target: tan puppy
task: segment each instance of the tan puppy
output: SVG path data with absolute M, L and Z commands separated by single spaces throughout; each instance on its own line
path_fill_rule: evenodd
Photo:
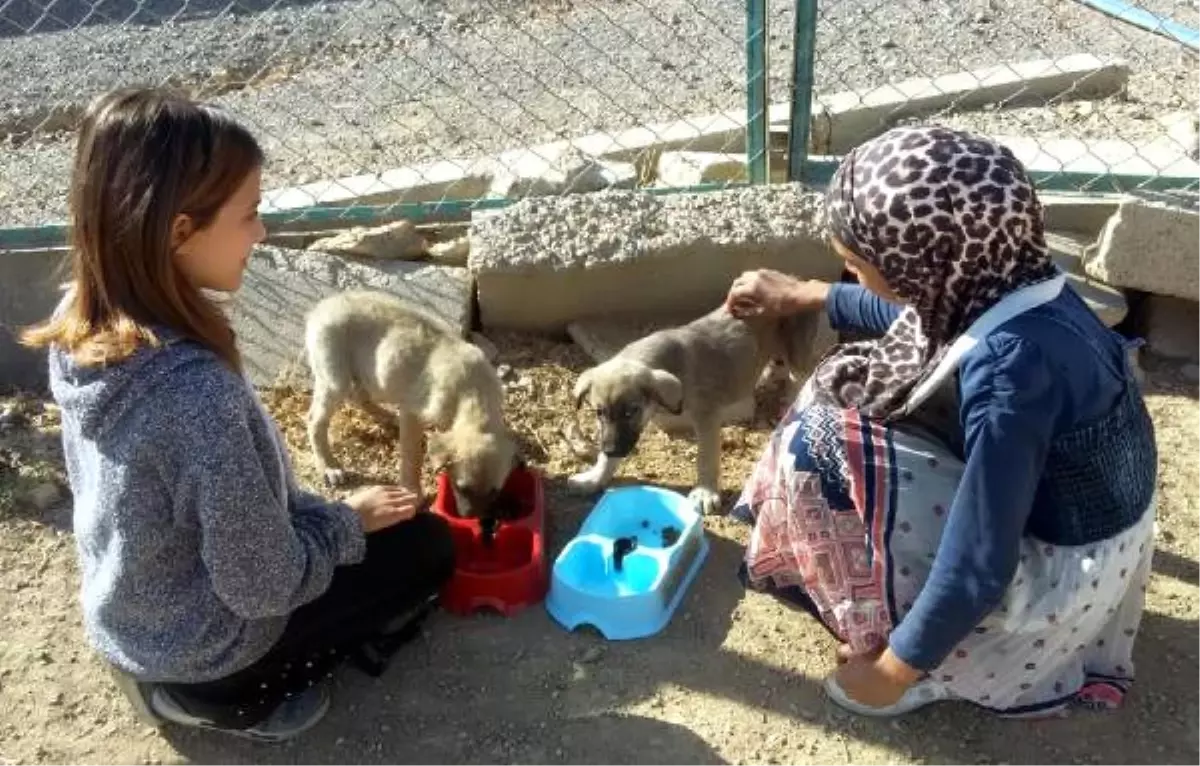
M 688 418 L 694 427 L 698 447 L 696 484 L 689 497 L 702 513 L 712 513 L 719 507 L 719 491 L 722 412 L 751 394 L 768 361 L 781 360 L 797 377 L 811 366 L 818 317 L 816 313 L 779 319 L 760 318 L 736 319 L 724 306 L 683 326 L 661 330 L 630 343 L 610 359 L 583 372 L 574 389 L 577 408 L 588 402 L 598 421 L 599 454 L 593 467 L 569 478 L 569 484 L 583 491 L 595 491 L 607 486 L 623 459 L 632 453 L 647 423 L 658 409 Z
M 398 426 L 400 484 L 420 493 L 421 470 L 426 454 L 425 427 L 441 430 L 429 439 L 429 450 L 437 466 L 447 468 L 453 480 L 460 516 L 478 516 L 494 501 L 518 459 L 516 442 L 504 419 L 502 382 L 482 351 L 441 321 L 387 294 L 373 291 L 348 291 L 321 300 L 309 313 L 306 326 L 306 352 L 315 383 L 308 419 L 308 436 L 317 466 L 331 486 L 344 482 L 344 473 L 332 454 L 327 434 L 331 417 L 344 400 L 354 399 L 383 424 Z M 391 405 L 399 411 L 395 415 L 380 405 Z

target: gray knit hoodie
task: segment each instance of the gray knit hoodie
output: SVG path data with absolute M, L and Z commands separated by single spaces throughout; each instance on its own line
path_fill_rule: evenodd
M 325 501 L 298 489 L 281 436 L 246 380 L 223 365 L 214 352 L 161 330 L 163 346 L 143 349 L 124 362 L 103 368 L 80 367 L 56 348 L 49 355 L 51 390 L 62 411 L 62 437 L 74 503 L 74 531 L 82 568 L 82 604 L 86 629 L 93 646 L 113 663 L 146 681 L 200 682 L 229 675 L 261 657 L 279 637 L 290 612 L 326 591 L 336 566 L 360 562 L 366 550 L 361 523 L 349 506 Z

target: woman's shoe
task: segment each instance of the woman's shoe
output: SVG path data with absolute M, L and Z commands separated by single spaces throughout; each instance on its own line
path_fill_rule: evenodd
M 908 713 L 932 703 L 948 699 L 950 695 L 943 685 L 928 678 L 917 682 L 908 688 L 896 703 L 883 707 L 868 706 L 851 699 L 842 688 L 832 673 L 825 680 L 824 689 L 832 701 L 842 708 L 860 715 L 874 717 L 893 717 Z

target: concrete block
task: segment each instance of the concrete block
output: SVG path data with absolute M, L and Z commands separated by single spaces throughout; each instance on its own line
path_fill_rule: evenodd
M 745 269 L 772 268 L 807 278 L 838 279 L 843 263 L 823 242 L 823 197 L 794 184 L 743 188 L 696 194 L 654 195 L 642 192 L 618 191 L 523 200 L 497 214 L 472 220 L 469 266 L 474 275 L 483 326 L 560 333 L 573 321 L 597 316 L 681 314 L 699 315 L 722 302 L 733 279 Z
M 360 262 L 333 255 L 260 246 L 252 256 L 241 289 L 230 299 L 228 307 L 249 374 L 256 385 L 266 386 L 287 383 L 304 387 L 310 382 L 303 346 L 305 315 L 318 300 L 339 291 L 358 288 L 378 289 L 403 297 L 414 305 L 436 314 L 467 337 L 470 332 L 472 285 L 467 269 L 404 261 L 382 261 Z
M 1087 233 L 1093 243 L 1126 196 L 1115 194 L 1096 194 L 1041 192 L 1038 197 L 1043 206 L 1045 226 L 1047 230 L 1081 233 Z
M 556 151 L 545 148 L 521 149 L 500 154 L 494 161 L 495 170 L 489 189 L 490 196 L 510 198 L 571 193 L 594 192 L 612 188 L 625 189 L 634 187 L 638 179 L 638 171 L 634 165 L 618 161 L 597 159 L 570 146 Z
M 1159 295 L 1148 295 L 1140 304 L 1136 323 L 1150 351 L 1160 356 L 1194 362 L 1200 361 L 1200 304 L 1195 300 Z
M 465 267 L 467 263 L 469 254 L 469 239 L 465 236 L 444 242 L 437 242 L 428 246 L 427 255 L 430 261 L 443 265 Z
M 354 227 L 314 241 L 305 249 L 341 255 L 360 256 L 381 259 L 399 259 L 410 260 L 423 257 L 427 250 L 427 242 L 411 221 L 401 220 L 373 227 Z
M 69 279 L 69 256 L 62 250 L 0 251 L 0 391 L 16 388 L 39 392 L 45 391 L 48 384 L 48 372 L 45 353 L 25 348 L 18 343 L 17 336 L 22 328 L 48 318 L 61 298 L 59 285 Z
M 656 181 L 659 186 L 684 187 L 715 182 L 744 182 L 748 180 L 748 169 L 745 154 L 697 152 L 665 152 L 658 158 Z
M 1196 256 L 1200 250 L 1200 221 L 1195 211 L 1129 197 L 1121 204 L 1102 232 L 1096 247 L 1084 258 L 1084 269 L 1088 275 L 1112 286 L 1195 300 L 1200 296 L 1200 265 Z
M 1091 245 L 1092 238 L 1082 235 L 1072 236 L 1047 232 L 1047 240 L 1055 263 L 1065 274 L 1068 282 L 1106 326 L 1113 327 L 1120 323 L 1128 313 L 1129 307 L 1124 293 L 1120 290 L 1088 277 L 1084 271 L 1082 263 L 1082 255 Z
M 1124 91 L 1131 71 L 1124 61 L 1099 58 L 1090 54 L 1078 54 L 1056 59 L 1043 59 L 1002 64 L 977 70 L 952 73 L 930 78 L 916 78 L 865 90 L 856 90 L 816 96 L 809 143 L 814 154 L 842 154 L 901 120 L 927 117 L 951 109 L 960 112 L 979 109 L 987 105 L 1001 103 L 1006 106 L 1041 105 L 1050 100 L 1068 95 L 1073 99 L 1100 99 Z M 772 120 L 773 127 L 786 125 L 787 115 L 780 121 Z
M 634 318 L 630 317 L 615 319 L 598 318 L 569 323 L 567 333 L 597 364 L 610 358 L 628 343 L 661 329 L 684 324 L 696 318 L 696 314 L 676 314 Z M 740 423 L 749 424 L 754 420 L 756 404 L 754 397 L 750 396 L 726 409 L 721 416 L 722 424 Z M 690 422 L 684 418 L 661 412 L 654 417 L 655 424 L 671 435 L 689 435 L 692 429 Z
M 485 196 L 493 171 L 486 160 L 443 160 L 391 169 L 378 173 L 324 180 L 299 186 L 276 189 L 264 192 L 262 213 L 276 213 L 317 205 L 337 206 L 386 204 L 436 201 L 444 199 L 471 199 Z

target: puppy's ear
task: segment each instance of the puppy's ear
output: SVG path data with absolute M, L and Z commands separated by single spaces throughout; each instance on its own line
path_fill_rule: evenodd
M 589 369 L 580 376 L 574 388 L 573 394 L 576 411 L 582 406 L 584 399 L 590 391 L 592 383 L 592 370 Z
M 645 392 L 648 398 L 652 399 L 670 413 L 677 415 L 682 412 L 683 394 L 681 381 L 675 376 L 668 372 L 661 370 L 651 370 L 649 384 Z

